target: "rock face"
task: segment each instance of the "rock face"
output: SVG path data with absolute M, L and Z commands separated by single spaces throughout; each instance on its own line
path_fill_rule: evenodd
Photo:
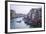
M 24 17 L 25 24 L 26 22 L 28 25 L 32 25 L 34 27 L 41 27 L 42 22 L 41 24 L 42 19 L 40 18 L 42 18 L 41 15 L 42 13 L 41 8 L 32 8 L 28 14 L 27 13 L 27 17 Z
M 10 19 L 13 19 L 14 18 L 16 13 L 15 12 L 14 10 L 10 10 Z

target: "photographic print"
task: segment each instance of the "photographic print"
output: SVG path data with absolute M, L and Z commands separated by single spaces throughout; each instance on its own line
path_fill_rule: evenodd
M 43 4 L 41 3 L 42 4 L 38 3 L 34 3 L 30 2 L 31 3 L 25 2 L 26 3 L 22 2 L 18 2 L 14 1 L 16 2 L 7 2 L 7 8 L 8 16 L 7 14 L 8 18 L 7 22 L 8 21 L 7 23 L 8 25 L 7 24 L 8 29 L 7 27 L 9 33 L 10 32 L 20 32 L 23 31 L 21 32 L 26 31 L 35 31 L 44 30 L 44 2 Z
M 41 17 L 42 13 L 42 7 L 40 6 L 32 6 L 28 5 L 30 6 L 26 5 L 27 6 L 21 5 L 11 4 L 10 7 L 10 28 L 13 29 L 19 29 L 23 28 L 21 29 L 26 28 L 38 28 L 42 26 L 41 23 L 42 25 L 42 18 L 41 20 L 42 16 Z

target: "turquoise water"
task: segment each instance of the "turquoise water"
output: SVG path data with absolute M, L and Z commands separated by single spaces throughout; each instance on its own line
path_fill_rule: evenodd
M 13 29 L 18 29 L 29 28 L 29 25 L 25 24 L 23 18 L 24 17 L 18 17 L 20 18 L 15 18 L 11 20 L 10 24 L 10 28 Z

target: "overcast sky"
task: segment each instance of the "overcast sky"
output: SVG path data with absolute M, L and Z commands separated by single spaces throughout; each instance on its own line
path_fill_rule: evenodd
M 11 4 L 10 7 L 10 9 L 14 10 L 16 13 L 27 14 L 28 14 L 29 11 L 33 8 L 39 8 L 41 6 L 29 6 L 19 5 Z

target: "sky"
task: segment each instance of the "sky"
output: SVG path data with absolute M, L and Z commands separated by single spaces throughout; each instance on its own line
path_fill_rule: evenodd
M 14 10 L 16 13 L 27 14 L 28 14 L 31 9 L 34 8 L 39 8 L 41 6 L 33 6 L 29 5 L 31 6 L 27 6 L 21 5 L 11 4 L 10 7 L 10 9 Z

